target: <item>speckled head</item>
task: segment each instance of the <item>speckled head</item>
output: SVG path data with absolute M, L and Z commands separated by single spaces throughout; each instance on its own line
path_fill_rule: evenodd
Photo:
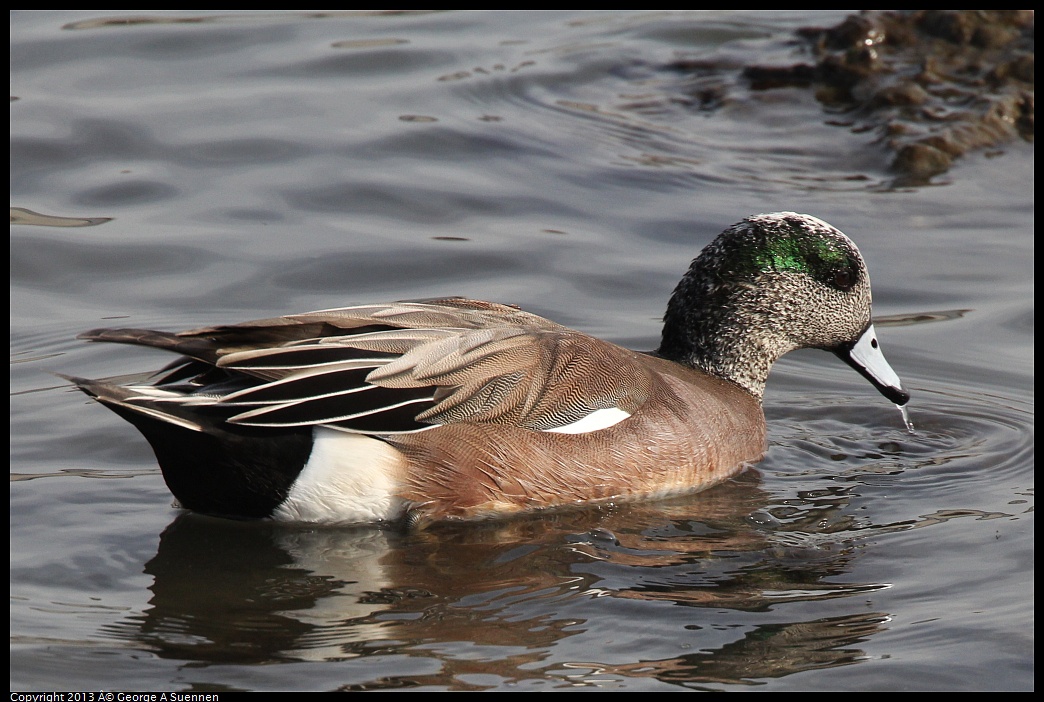
M 798 348 L 820 348 L 834 352 L 871 381 L 887 398 L 904 405 L 909 397 L 880 352 L 871 322 L 871 295 L 868 271 L 856 245 L 838 229 L 813 216 L 788 212 L 751 216 L 725 230 L 697 256 L 674 292 L 665 315 L 660 355 L 704 370 L 735 382 L 761 399 L 770 367 L 781 355 Z

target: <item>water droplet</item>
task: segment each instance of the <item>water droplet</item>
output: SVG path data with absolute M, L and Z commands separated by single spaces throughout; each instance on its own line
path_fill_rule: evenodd
M 903 420 L 910 434 L 915 434 L 915 430 L 913 425 L 910 421 L 907 409 L 907 405 L 896 405 L 900 411 L 902 415 Z
M 774 529 L 782 526 L 782 522 L 765 510 L 758 510 L 747 516 L 746 520 L 754 526 L 758 528 L 767 529 Z

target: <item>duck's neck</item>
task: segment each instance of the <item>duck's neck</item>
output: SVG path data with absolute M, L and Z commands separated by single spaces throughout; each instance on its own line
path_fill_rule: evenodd
M 764 309 L 764 302 L 752 287 L 741 283 L 723 283 L 704 273 L 695 263 L 672 294 L 665 316 L 661 344 L 656 353 L 664 358 L 696 368 L 739 385 L 761 402 L 771 365 L 783 354 L 791 349 L 765 322 L 771 319 Z

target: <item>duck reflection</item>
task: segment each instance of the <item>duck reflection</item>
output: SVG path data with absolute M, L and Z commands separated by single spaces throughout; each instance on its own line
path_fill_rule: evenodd
M 511 682 L 551 673 L 570 685 L 594 684 L 603 675 L 656 677 L 666 682 L 736 682 L 858 662 L 864 655 L 856 645 L 882 628 L 888 615 L 866 610 L 865 597 L 854 601 L 841 616 L 799 618 L 781 623 L 779 605 L 864 595 L 887 585 L 845 582 L 857 550 L 850 543 L 857 535 L 838 526 L 815 531 L 846 503 L 845 495 L 819 496 L 813 505 L 776 509 L 752 471 L 707 492 L 673 500 L 550 512 L 516 520 L 452 525 L 416 532 L 390 528 L 310 529 L 182 514 L 163 532 L 158 551 L 144 569 L 154 578 L 149 609 L 108 628 L 108 635 L 135 641 L 163 657 L 199 662 L 265 663 L 286 660 L 341 660 L 394 653 L 438 661 L 438 672 L 346 682 L 345 689 L 427 686 L 480 689 L 465 679 L 480 673 Z M 655 656 L 670 647 L 644 651 L 633 641 L 624 663 L 617 649 L 625 635 L 612 635 L 618 624 L 622 631 L 644 627 L 661 638 L 689 635 L 683 656 Z M 585 662 L 564 659 L 560 644 L 578 645 L 574 637 L 586 637 Z

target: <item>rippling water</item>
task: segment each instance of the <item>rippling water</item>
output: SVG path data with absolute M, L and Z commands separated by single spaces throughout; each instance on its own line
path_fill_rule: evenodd
M 85 12 L 14 13 L 11 17 L 11 689 L 308 690 L 752 689 L 756 690 L 1033 689 L 1033 146 L 1018 141 L 970 154 L 922 187 L 894 187 L 886 153 L 874 133 L 838 124 L 807 90 L 750 90 L 737 75 L 746 63 L 801 59 L 793 30 L 842 20 L 840 12 L 552 13 L 180 13 L 131 16 Z M 460 294 L 511 303 L 636 349 L 654 347 L 665 301 L 691 258 L 723 228 L 749 214 L 783 209 L 815 213 L 853 236 L 872 269 L 878 333 L 892 365 L 913 393 L 911 436 L 894 408 L 848 368 L 818 351 L 795 352 L 774 369 L 766 397 L 771 446 L 767 460 L 728 483 L 691 497 L 415 533 L 373 529 L 307 529 L 206 518 L 175 512 L 149 448 L 132 427 L 73 392 L 50 372 L 103 376 L 151 369 L 166 360 L 144 351 L 78 343 L 77 332 L 106 325 L 176 328 L 381 300 Z M 681 59 L 733 66 L 713 107 L 694 98 L 693 77 L 677 69 Z

